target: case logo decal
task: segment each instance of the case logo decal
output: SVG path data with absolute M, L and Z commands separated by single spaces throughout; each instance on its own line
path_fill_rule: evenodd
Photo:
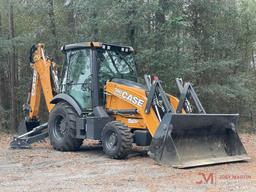
M 126 91 L 116 88 L 115 89 L 115 93 L 120 97 L 127 101 L 140 107 L 142 107 L 144 103 L 144 101 L 136 96 L 134 96 L 131 94 L 130 94 Z

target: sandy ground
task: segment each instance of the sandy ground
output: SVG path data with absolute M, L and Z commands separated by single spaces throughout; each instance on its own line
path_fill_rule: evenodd
M 132 154 L 127 160 L 117 160 L 109 159 L 102 151 L 101 147 L 91 144 L 87 147 L 85 142 L 80 152 L 60 152 L 52 150 L 49 143 L 34 144 L 32 149 L 26 150 L 15 150 L 9 149 L 9 143 L 11 139 L 11 135 L 2 134 L 0 137 L 0 191 L 64 191 L 130 191 L 175 191 L 179 192 L 188 191 L 207 192 L 226 191 L 246 191 L 256 192 L 256 135 L 242 134 L 241 138 L 251 159 L 249 162 L 226 164 L 188 169 L 175 169 L 170 167 L 157 165 L 154 161 L 147 156 L 136 153 Z

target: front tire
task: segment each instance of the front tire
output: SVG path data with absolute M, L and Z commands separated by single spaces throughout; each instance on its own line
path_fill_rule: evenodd
M 50 141 L 54 149 L 61 151 L 75 151 L 79 149 L 83 142 L 83 139 L 76 139 L 75 137 L 76 123 L 76 119 L 78 116 L 72 106 L 65 102 L 61 102 L 56 104 L 51 112 L 50 111 L 48 125 Z
M 112 158 L 117 159 L 122 159 L 126 158 L 131 150 L 132 146 L 132 134 L 129 128 L 120 122 L 118 121 L 114 121 L 107 123 L 103 129 L 102 134 L 102 139 L 101 139 L 103 147 L 103 151 Z

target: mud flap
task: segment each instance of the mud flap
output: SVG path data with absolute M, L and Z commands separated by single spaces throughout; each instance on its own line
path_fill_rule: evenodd
M 241 161 L 250 159 L 247 154 L 243 145 L 235 129 L 238 119 L 238 114 L 178 114 L 168 113 L 164 115 L 150 146 L 150 156 L 160 164 L 166 164 L 178 168 L 183 168 L 194 167 L 204 165 L 215 164 L 229 162 Z

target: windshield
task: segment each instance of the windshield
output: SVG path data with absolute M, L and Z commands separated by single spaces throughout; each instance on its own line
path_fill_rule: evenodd
M 137 81 L 135 64 L 131 53 L 127 53 L 118 51 L 104 50 L 98 50 L 97 58 L 99 63 L 100 68 L 99 71 L 99 79 L 102 84 L 108 80 L 115 78 L 128 79 L 128 80 Z

